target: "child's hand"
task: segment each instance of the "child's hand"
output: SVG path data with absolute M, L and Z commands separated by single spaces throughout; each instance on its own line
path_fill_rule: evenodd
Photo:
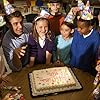
M 33 67 L 33 65 L 28 64 L 25 66 L 29 68 Z
M 34 61 L 30 61 L 29 64 L 26 65 L 26 67 L 33 67 L 34 65 Z
M 99 74 L 98 78 L 100 81 L 100 64 L 96 66 L 96 70 L 97 70 Z
M 97 65 L 95 69 L 97 70 L 97 74 L 94 81 L 94 84 L 97 85 L 100 80 L 100 61 L 96 63 L 98 64 Z
M 30 57 L 29 65 L 28 63 L 26 66 L 27 67 L 33 67 L 34 66 L 35 58 L 36 57 Z
M 100 12 L 98 16 L 98 21 L 100 21 Z
M 58 67 L 63 66 L 64 66 L 64 63 L 59 60 L 58 59 L 55 63 L 54 61 L 54 66 Z
M 98 70 L 99 76 L 99 81 L 100 79 L 100 62 L 96 67 L 97 72 Z
M 45 13 L 44 18 L 48 18 L 49 16 L 50 15 L 46 14 Z
M 43 10 L 40 12 L 40 16 L 42 16 L 46 18 L 48 18 L 50 14 L 45 10 Z
M 80 8 L 78 7 L 72 7 L 71 9 L 74 15 L 76 15 L 76 13 L 80 11 Z
M 96 69 L 99 73 L 100 71 L 100 63 L 96 66 Z

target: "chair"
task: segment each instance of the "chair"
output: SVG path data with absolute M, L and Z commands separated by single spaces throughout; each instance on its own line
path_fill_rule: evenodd
M 26 19 L 27 22 L 31 22 L 32 24 L 32 22 L 37 15 L 38 17 L 38 14 L 27 14 L 29 15 L 25 15 Z

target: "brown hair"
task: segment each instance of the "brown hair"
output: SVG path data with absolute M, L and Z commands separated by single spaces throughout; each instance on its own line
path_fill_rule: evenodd
M 49 3 L 62 3 L 61 0 L 49 0 Z
M 64 21 L 61 25 L 63 25 L 63 24 L 67 26 L 71 29 L 74 29 L 74 24 Z
M 71 30 L 75 28 L 74 24 L 64 21 L 61 25 L 61 26 L 64 25 L 68 26 Z M 70 37 L 74 36 L 73 35 L 73 33 L 70 33 Z
M 34 39 L 38 42 L 38 38 L 39 36 L 36 29 L 36 25 L 38 21 L 41 21 L 46 20 L 48 24 L 48 31 L 46 35 L 49 40 L 51 41 L 50 37 L 51 37 L 50 24 L 48 20 L 49 19 L 47 19 L 43 17 L 36 18 L 38 17 L 36 17 L 33 22 L 33 27 L 32 34 Z M 36 20 L 35 21 L 35 19 L 36 19 Z
M 87 25 L 85 26 L 93 26 L 94 24 L 94 19 L 90 20 L 84 20 L 81 18 L 80 18 L 77 20 L 83 22 Z
M 14 12 L 9 15 L 5 15 L 4 18 L 7 24 L 10 24 L 10 20 L 14 17 L 22 17 L 23 20 L 24 18 L 21 13 L 20 11 L 16 11 Z

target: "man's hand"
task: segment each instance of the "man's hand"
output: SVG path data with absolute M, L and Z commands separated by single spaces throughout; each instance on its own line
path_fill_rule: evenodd
M 27 46 L 26 44 L 25 46 L 19 47 L 21 48 L 17 48 L 13 51 L 17 54 L 18 58 L 20 58 L 25 55 L 26 50 Z
M 25 54 L 27 46 L 27 45 L 28 44 L 24 45 L 18 48 L 14 49 L 13 54 L 13 59 L 12 60 L 13 64 L 17 69 L 17 71 L 20 71 L 22 68 L 21 56 L 22 58 Z

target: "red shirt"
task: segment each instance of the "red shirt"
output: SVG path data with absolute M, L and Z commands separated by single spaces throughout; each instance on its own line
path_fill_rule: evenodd
M 60 34 L 60 26 L 64 20 L 64 16 L 61 14 L 57 15 L 54 15 L 56 16 L 50 15 L 48 18 L 48 19 L 50 23 L 50 29 L 56 36 Z

